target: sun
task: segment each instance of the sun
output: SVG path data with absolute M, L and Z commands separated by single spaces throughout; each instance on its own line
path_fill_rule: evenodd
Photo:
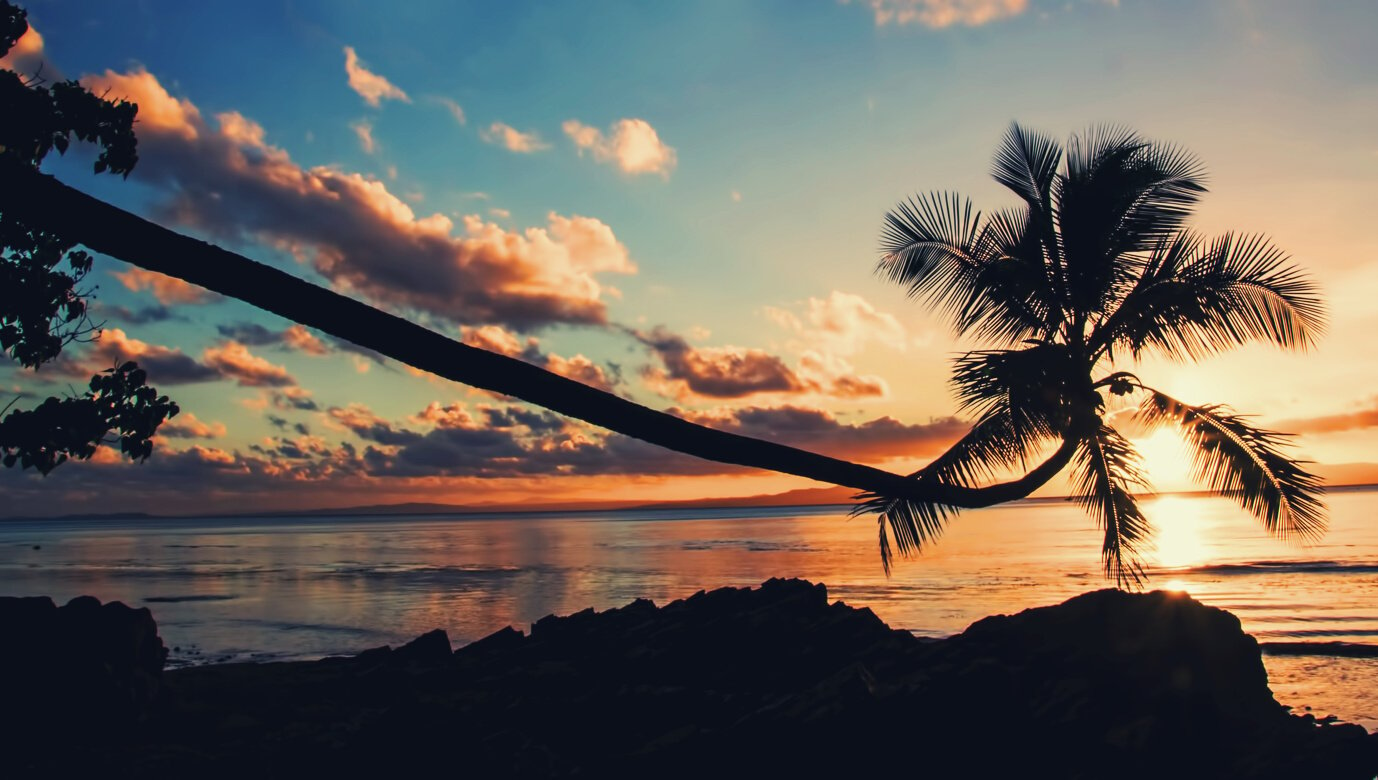
M 1177 434 L 1167 429 L 1161 429 L 1146 436 L 1131 441 L 1142 458 L 1144 471 L 1157 491 L 1167 493 L 1194 489 L 1191 472 L 1189 455 L 1185 444 Z

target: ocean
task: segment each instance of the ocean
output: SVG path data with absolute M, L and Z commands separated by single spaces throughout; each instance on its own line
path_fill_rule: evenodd
M 899 561 L 888 578 L 880 566 L 873 518 L 847 518 L 846 507 L 751 508 L 488 515 L 353 517 L 251 517 L 18 521 L 0 522 L 0 595 L 49 595 L 60 603 L 83 593 L 152 609 L 173 664 L 310 659 L 404 642 L 432 628 L 443 628 L 458 646 L 511 624 L 522 629 L 547 614 L 611 608 L 644 596 L 661 604 L 719 586 L 752 586 L 772 577 L 800 577 L 827 584 L 831 598 L 870 608 L 892 626 L 925 636 L 953 635 L 981 617 L 1059 602 L 1079 593 L 1111 585 L 1101 575 L 1098 531 L 1077 506 L 1061 500 L 1031 500 L 963 514 L 953 521 L 942 539 L 918 557 Z M 1263 644 L 1271 688 L 1280 703 L 1378 730 L 1378 489 L 1340 489 L 1329 492 L 1330 531 L 1311 547 L 1273 538 L 1231 501 L 1200 495 L 1163 495 L 1144 504 L 1160 533 L 1147 588 L 1183 590 L 1207 604 L 1227 609 Z

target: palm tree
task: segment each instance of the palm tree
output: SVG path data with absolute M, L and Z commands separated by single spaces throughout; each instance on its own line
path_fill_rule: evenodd
M 1321 481 L 1283 453 L 1287 435 L 1254 427 L 1222 405 L 1192 406 L 1145 385 L 1133 372 L 1115 369 L 1116 360 L 1150 355 L 1195 360 L 1256 339 L 1296 350 L 1311 346 L 1324 328 L 1324 309 L 1315 284 L 1264 237 L 1228 234 L 1208 241 L 1184 226 L 1204 188 L 1201 166 L 1193 156 L 1175 146 L 1147 141 L 1126 128 L 1098 127 L 1071 138 L 1065 150 L 1051 138 L 1013 124 L 994 158 L 993 177 L 1023 200 L 1020 206 L 983 215 L 957 194 L 935 193 L 905 201 L 886 215 L 878 272 L 951 319 L 956 334 L 992 341 L 996 348 L 969 352 L 956 359 L 951 382 L 962 409 L 976 418 L 971 431 L 947 452 L 910 477 L 920 484 L 971 486 L 1024 466 L 1036 453 L 1056 445 L 1052 463 L 1072 464 L 1074 496 L 1104 530 L 1102 553 L 1107 576 L 1138 585 L 1143 575 L 1141 556 L 1152 530 L 1134 495 L 1150 489 L 1133 444 L 1110 423 L 1126 415 L 1139 430 L 1168 425 L 1178 428 L 1192 448 L 1194 477 L 1219 494 L 1232 496 L 1277 536 L 1311 538 L 1323 532 L 1326 523 Z M 889 570 L 891 533 L 901 554 L 915 553 L 937 538 L 958 506 L 871 490 L 855 513 L 877 513 L 883 562 Z M 1120 398 L 1140 401 L 1135 411 L 1113 409 Z
M 1312 286 L 1261 239 L 1224 239 L 1209 245 L 1177 229 L 1200 189 L 1195 163 L 1177 151 L 1140 143 L 1129 133 L 1094 135 L 1074 145 L 1063 174 L 1055 174 L 1062 153 L 1053 143 L 1015 128 L 997 160 L 997 178 L 1026 196 L 1027 213 L 999 213 L 984 221 L 955 197 L 918 198 L 889 216 L 882 270 L 957 316 L 959 329 L 1027 348 L 971 353 L 959 361 L 956 379 L 962 401 L 979 419 L 969 434 L 927 467 L 908 476 L 695 424 L 499 354 L 479 349 L 227 250 L 177 233 L 80 192 L 6 154 L 0 154 L 0 212 L 34 229 L 54 231 L 97 252 L 228 295 L 441 377 L 514 397 L 653 444 L 709 460 L 790 474 L 863 490 L 861 510 L 879 513 L 881 557 L 888 572 L 893 557 L 886 528 L 894 534 L 900 554 L 916 552 L 940 534 L 944 520 L 959 509 L 980 508 L 1025 497 L 1077 459 L 1085 501 L 1106 523 L 1106 571 L 1121 581 L 1141 574 L 1133 554 L 1149 530 L 1129 490 L 1142 484 L 1131 446 L 1103 422 L 1102 390 L 1151 393 L 1142 416 L 1147 423 L 1177 422 L 1199 447 L 1199 469 L 1216 490 L 1237 495 L 1278 534 L 1315 534 L 1324 526 L 1318 481 L 1278 452 L 1281 435 L 1254 429 L 1219 407 L 1190 407 L 1142 387 L 1131 373 L 1117 372 L 1092 380 L 1110 361 L 1113 349 L 1179 351 L 1193 357 L 1259 336 L 1287 346 L 1305 346 L 1321 331 L 1322 310 Z M 1044 442 L 1061 441 L 1049 456 L 1017 479 L 980 485 L 1011 466 L 1026 467 Z

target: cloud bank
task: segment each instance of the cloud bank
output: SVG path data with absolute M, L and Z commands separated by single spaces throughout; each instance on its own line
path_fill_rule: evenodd
M 302 168 L 282 149 L 267 143 L 265 128 L 236 112 L 221 113 L 211 124 L 189 100 L 173 98 L 151 73 L 137 69 L 85 77 L 83 83 L 96 91 L 132 100 L 140 104 L 140 163 L 133 175 L 167 191 L 159 217 L 233 241 L 260 241 L 292 252 L 337 286 L 378 303 L 438 316 L 448 321 L 470 325 L 499 324 L 522 331 L 556 323 L 604 324 L 607 316 L 599 274 L 636 272 L 627 251 L 607 225 L 592 217 L 550 213 L 544 226 L 510 231 L 476 216 L 463 217 L 458 224 L 440 213 L 422 217 L 380 181 L 327 166 Z

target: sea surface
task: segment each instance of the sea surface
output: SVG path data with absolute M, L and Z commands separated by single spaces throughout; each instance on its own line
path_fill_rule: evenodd
M 473 516 L 303 517 L 0 521 L 0 595 L 49 595 L 60 603 L 83 593 L 152 609 L 174 664 L 309 659 L 404 642 L 432 628 L 444 628 L 458 647 L 510 624 L 522 629 L 547 614 L 616 607 L 642 596 L 663 604 L 703 589 L 754 585 L 772 577 L 801 577 L 827 584 L 831 598 L 870 608 L 891 625 L 924 636 L 950 636 L 983 616 L 1060 602 L 1078 593 L 1109 586 L 1101 571 L 1099 533 L 1077 506 L 1058 500 L 1024 501 L 961 515 L 924 555 L 899 562 L 888 579 L 879 562 L 874 519 L 847 519 L 845 507 L 630 511 Z M 1160 533 L 1149 588 L 1176 589 L 1235 614 L 1264 647 L 1271 688 L 1280 703 L 1378 729 L 1378 491 L 1342 488 L 1329 493 L 1330 530 L 1321 542 L 1308 547 L 1272 538 L 1229 500 L 1195 495 L 1165 495 L 1145 503 Z

